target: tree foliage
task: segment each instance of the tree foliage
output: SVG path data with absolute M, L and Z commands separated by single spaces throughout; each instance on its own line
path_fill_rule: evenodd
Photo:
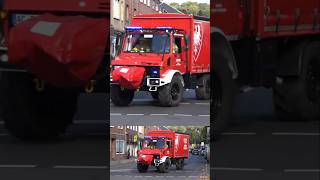
M 169 5 L 173 7 L 186 14 L 191 14 L 199 16 L 210 17 L 210 5 L 206 3 L 188 2 L 186 2 L 181 4 L 175 3 L 170 3 Z
M 200 144 L 201 142 L 208 143 L 209 143 L 208 140 L 209 135 L 207 132 L 207 128 L 209 127 L 191 126 L 186 126 L 188 127 L 180 126 L 167 126 L 167 128 L 175 132 L 180 133 L 188 134 L 190 137 L 190 144 Z

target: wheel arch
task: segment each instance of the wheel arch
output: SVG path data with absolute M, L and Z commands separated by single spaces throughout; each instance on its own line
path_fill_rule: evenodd
M 236 61 L 232 47 L 228 40 L 226 35 L 218 28 L 214 27 L 212 28 L 211 29 L 210 36 L 210 40 L 211 48 L 210 48 L 212 52 L 217 52 L 221 53 L 221 55 L 225 57 L 228 61 L 227 63 L 229 68 L 232 73 L 232 78 L 235 79 L 238 77 L 238 70 L 237 66 Z M 214 66 L 215 62 L 214 57 L 211 57 L 211 63 L 213 64 L 212 68 Z

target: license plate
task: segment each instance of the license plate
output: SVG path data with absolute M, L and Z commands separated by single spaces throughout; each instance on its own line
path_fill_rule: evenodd
M 12 25 L 15 26 L 18 24 L 30 19 L 39 15 L 25 14 L 13 14 L 12 17 Z

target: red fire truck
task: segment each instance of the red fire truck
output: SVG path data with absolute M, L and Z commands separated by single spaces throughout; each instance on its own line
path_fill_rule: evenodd
M 84 91 L 88 93 L 99 92 L 106 92 L 105 84 L 107 80 L 106 75 L 108 65 L 107 44 L 109 20 L 109 0 L 70 0 L 66 1 L 58 0 L 31 0 L 27 1 L 13 0 L 3 0 L 1 6 L 1 34 L 0 55 L 1 101 L 2 117 L 8 130 L 14 135 L 20 138 L 44 138 L 53 137 L 64 131 L 71 122 L 77 108 L 77 101 L 79 93 Z
M 123 39 L 122 48 L 119 53 L 112 62 L 111 79 L 111 99 L 114 104 L 120 106 L 127 106 L 132 102 L 135 91 L 139 90 L 151 92 L 153 98 L 158 100 L 161 106 L 178 106 L 182 98 L 184 88 L 196 88 L 196 95 L 198 99 L 210 99 L 210 73 L 209 48 L 210 44 L 209 35 L 209 22 L 197 20 L 191 15 L 179 14 L 149 14 L 147 15 L 138 15 L 133 18 L 131 26 L 126 28 L 126 32 Z
M 155 166 L 159 171 L 163 173 L 168 172 L 171 165 L 175 164 L 177 170 L 182 170 L 184 166 L 184 160 L 188 158 L 189 148 L 189 135 L 176 133 L 170 130 L 152 130 L 147 133 L 145 137 L 142 149 L 138 151 L 139 156 L 137 159 L 137 167 L 139 172 L 147 172 L 149 165 Z
M 215 124 L 213 135 L 217 138 L 225 126 L 230 118 L 235 90 L 234 86 L 240 87 L 240 91 L 244 92 L 253 87 L 257 87 L 261 86 L 273 89 L 273 97 L 275 113 L 280 120 L 307 120 L 320 118 L 320 24 L 320 0 L 310 0 L 306 1 L 300 0 L 283 1 L 275 0 L 230 0 L 226 1 L 222 0 L 215 0 L 211 5 L 211 55 L 213 62 L 213 71 L 212 75 L 213 83 L 213 115 Z

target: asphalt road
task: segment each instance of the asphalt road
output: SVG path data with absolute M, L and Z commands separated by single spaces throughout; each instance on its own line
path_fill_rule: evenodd
M 0 118 L 0 180 L 28 179 L 37 180 L 65 180 L 75 179 L 80 180 L 106 180 L 109 178 L 108 167 L 109 162 L 107 162 L 108 156 L 108 151 L 106 141 L 107 126 L 106 125 L 106 115 L 107 99 L 106 95 L 100 94 L 96 95 L 85 95 L 81 96 L 79 104 L 79 110 L 76 116 L 75 124 L 69 127 L 67 134 L 54 141 L 44 142 L 24 142 L 9 135 L 5 128 L 2 120 Z
M 234 117 L 230 126 L 223 135 L 221 139 L 214 143 L 213 156 L 213 174 L 215 180 L 310 180 L 320 180 L 320 149 L 319 145 L 320 141 L 320 125 L 319 121 L 302 122 L 283 122 L 277 121 L 273 113 L 272 98 L 272 94 L 270 90 L 262 89 L 257 89 L 246 94 L 242 94 L 237 97 L 234 113 Z
M 159 125 L 178 125 L 189 126 L 187 125 L 210 126 L 210 106 L 209 101 L 201 100 L 196 100 L 194 90 L 189 90 L 184 92 L 184 96 L 183 101 L 178 107 L 160 107 L 157 105 L 157 101 L 153 100 L 151 96 L 148 92 L 136 92 L 135 97 L 133 102 L 130 106 L 126 107 L 117 107 L 111 103 L 110 108 L 110 115 L 111 125 L 142 125 L 146 126 Z
M 124 164 L 119 164 L 111 165 L 110 172 L 111 176 L 111 180 L 143 180 L 147 179 L 166 180 L 174 179 L 175 180 L 209 180 L 209 165 L 204 158 L 198 155 L 190 155 L 188 160 L 185 161 L 185 165 L 183 170 L 176 170 L 174 165 L 171 166 L 169 173 L 161 173 L 156 170 L 156 168 L 151 166 L 146 173 L 139 173 L 136 167 L 136 163 L 132 162 Z

